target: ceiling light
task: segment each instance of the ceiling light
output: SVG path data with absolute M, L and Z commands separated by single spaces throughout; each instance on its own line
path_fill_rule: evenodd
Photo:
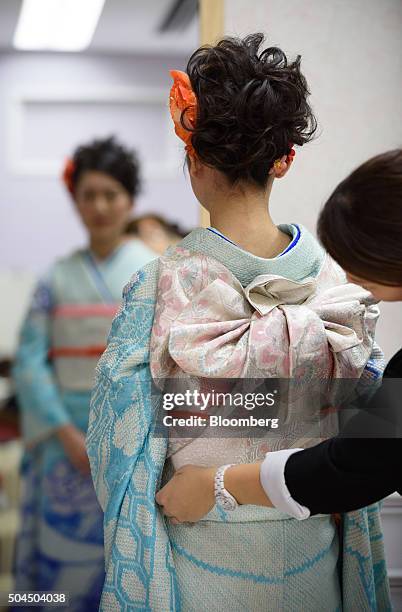
M 21 50 L 27 50 L 78 51 L 83 50 L 89 46 L 96 28 L 105 0 L 23 0 L 23 3 L 13 41 L 14 47 Z

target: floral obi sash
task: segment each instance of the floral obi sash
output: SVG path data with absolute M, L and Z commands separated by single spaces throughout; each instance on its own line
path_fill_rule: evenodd
M 230 379 L 280 379 L 280 398 L 276 415 L 280 417 L 281 429 L 270 434 L 269 450 L 297 445 L 306 446 L 338 433 L 338 419 L 330 411 L 322 417 L 320 400 L 311 390 L 318 381 L 343 378 L 354 379 L 347 392 L 358 383 L 372 350 L 374 330 L 378 312 L 370 294 L 358 286 L 346 282 L 342 270 L 327 256 L 317 277 L 299 282 L 273 274 L 259 275 L 245 288 L 225 266 L 212 258 L 176 247 L 161 259 L 157 299 L 150 348 L 150 368 L 154 380 L 159 388 L 166 379 L 186 378 L 200 380 L 200 388 L 205 388 L 205 379 L 219 379 L 230 388 Z M 174 453 L 189 442 L 184 434 L 181 442 L 170 429 L 170 452 Z M 335 386 L 328 396 L 329 406 L 339 401 L 343 390 Z M 244 444 L 241 461 L 250 460 L 248 448 L 253 445 L 250 441 Z M 258 445 L 261 452 L 268 447 L 261 439 Z M 284 379 L 295 381 L 289 388 Z
M 243 287 L 230 271 L 213 258 L 175 247 L 166 256 L 161 258 L 157 299 L 151 341 L 151 370 L 154 378 L 173 376 L 180 371 L 196 376 L 209 378 L 276 377 L 280 378 L 304 376 L 309 369 L 317 376 L 359 378 L 371 353 L 378 310 L 371 295 L 360 287 L 345 282 L 344 274 L 334 261 L 327 256 L 317 277 L 298 282 L 271 274 L 257 276 L 248 286 Z

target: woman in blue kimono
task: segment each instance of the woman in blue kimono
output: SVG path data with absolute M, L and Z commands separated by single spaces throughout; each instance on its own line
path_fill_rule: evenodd
M 170 109 L 177 135 L 185 142 L 191 186 L 198 200 L 211 214 L 211 228 L 197 228 L 163 256 L 136 273 L 124 291 L 124 305 L 114 321 L 107 348 L 98 366 L 88 427 L 87 444 L 96 491 L 105 513 L 106 578 L 101 603 L 101 611 L 206 612 L 229 609 L 236 612 L 363 611 L 389 610 L 389 594 L 377 506 L 344 516 L 340 529 L 332 517 L 320 515 L 300 522 L 272 508 L 238 504 L 223 491 L 224 465 L 257 462 L 270 450 L 315 444 L 320 440 L 299 427 L 295 415 L 310 417 L 309 407 L 300 403 L 296 394 L 283 402 L 283 423 L 276 436 L 252 434 L 237 438 L 214 435 L 208 427 L 193 437 L 157 427 L 158 397 L 152 393 L 152 384 L 167 380 L 187 392 L 194 383 L 210 390 L 217 379 L 230 387 L 231 379 L 291 379 L 312 381 L 349 377 L 358 389 L 362 377 L 381 377 L 382 355 L 373 342 L 378 310 L 369 293 L 347 282 L 344 273 L 324 251 L 307 229 L 296 223 L 275 225 L 269 211 L 277 180 L 285 176 L 294 161 L 293 145 L 304 145 L 313 137 L 316 123 L 308 100 L 308 86 L 300 68 L 300 57 L 291 62 L 278 47 L 262 49 L 263 35 L 255 34 L 242 39 L 223 39 L 217 45 L 196 50 L 189 60 L 186 73 L 171 71 L 174 82 L 170 94 Z M 215 505 L 198 523 L 183 524 L 163 508 L 166 488 L 186 464 L 222 467 L 215 475 Z
M 140 241 L 123 235 L 140 185 L 138 163 L 134 154 L 111 138 L 80 146 L 66 165 L 63 177 L 88 236 L 88 245 L 57 261 L 39 283 L 23 326 L 14 369 L 15 382 L 21 413 L 23 437 L 27 450 L 23 464 L 24 484 L 21 531 L 17 548 L 15 589 L 23 591 L 58 591 L 69 595 L 68 610 L 88 612 L 97 609 L 104 579 L 103 528 L 103 515 L 94 492 L 85 445 L 90 395 L 96 363 L 104 349 L 111 322 L 119 307 L 122 289 L 133 272 L 154 258 L 155 254 Z

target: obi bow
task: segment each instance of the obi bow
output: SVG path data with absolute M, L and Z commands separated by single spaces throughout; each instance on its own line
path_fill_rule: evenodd
M 305 376 L 310 372 L 319 377 L 359 377 L 370 354 L 372 342 L 370 324 L 366 324 L 366 316 L 369 305 L 369 294 L 358 286 L 345 283 L 338 271 L 339 281 L 335 280 L 334 263 L 327 257 L 318 276 L 298 282 L 284 277 L 269 274 L 257 276 L 246 288 L 221 263 L 207 256 L 191 253 L 177 246 L 168 256 L 160 259 L 159 289 L 151 342 L 151 370 L 154 378 L 174 376 L 181 371 L 193 376 L 209 378 L 275 377 L 279 378 Z

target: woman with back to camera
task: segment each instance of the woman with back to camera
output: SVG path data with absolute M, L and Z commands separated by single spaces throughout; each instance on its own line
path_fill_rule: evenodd
M 103 528 L 103 515 L 93 490 L 85 444 L 90 395 L 96 363 L 104 348 L 112 319 L 119 307 L 122 289 L 132 273 L 154 257 L 154 253 L 139 241 L 124 236 L 124 231 L 140 186 L 139 168 L 136 156 L 111 137 L 79 146 L 65 167 L 64 180 L 77 213 L 87 232 L 87 246 L 56 262 L 47 275 L 38 285 L 22 330 L 14 371 L 15 382 L 22 418 L 23 439 L 27 447 L 23 470 L 25 485 L 22 512 L 22 526 L 17 549 L 16 574 L 16 591 L 56 591 L 69 594 L 68 610 L 85 611 L 97 609 L 104 577 Z
M 402 375 L 402 348 L 392 358 L 385 369 L 383 384 L 364 408 L 346 426 L 339 437 L 332 438 L 305 450 L 294 448 L 268 453 L 262 462 L 232 466 L 225 474 L 225 488 L 242 504 L 273 506 L 300 520 L 319 513 L 349 512 L 380 500 L 397 491 L 402 495 L 401 385 Z M 318 225 L 319 237 L 330 254 L 348 271 L 347 275 L 350 281 L 366 288 L 379 301 L 402 302 L 402 149 L 397 149 L 378 155 L 359 166 L 335 189 L 320 214 Z M 168 484 L 160 495 L 166 511 L 182 521 L 197 521 L 208 513 L 214 504 L 214 477 L 216 468 L 202 468 L 187 464 Z
M 211 216 L 212 227 L 193 231 L 163 257 L 141 270 L 126 287 L 124 307 L 114 322 L 107 349 L 100 362 L 92 401 L 87 441 L 95 487 L 105 513 L 106 579 L 100 609 L 195 610 L 292 610 L 361 609 L 388 608 L 389 599 L 377 506 L 344 519 L 340 534 L 331 516 L 318 516 L 301 523 L 276 510 L 235 504 L 222 489 L 225 465 L 262 460 L 267 450 L 300 443 L 298 433 L 284 427 L 275 439 L 212 439 L 208 432 L 185 442 L 178 436 L 160 436 L 154 428 L 155 408 L 150 380 L 258 378 L 341 377 L 347 375 L 358 380 L 369 371 L 381 376 L 381 353 L 375 349 L 373 339 L 378 310 L 368 292 L 346 282 L 343 272 L 324 252 L 309 232 L 299 224 L 274 225 L 269 210 L 274 179 L 284 177 L 294 158 L 293 144 L 302 145 L 311 140 L 316 125 L 308 100 L 308 87 L 300 69 L 300 58 L 290 62 L 280 48 L 261 49 L 264 36 L 257 34 L 241 39 L 224 39 L 214 46 L 200 48 L 189 58 L 187 73 L 173 72 L 170 108 L 177 135 L 185 141 L 192 190 Z M 216 505 L 200 522 L 191 526 L 180 524 L 169 512 L 165 519 L 162 497 L 156 491 L 188 462 L 200 466 L 223 466 L 215 473 Z M 300 406 L 290 398 L 289 413 Z

